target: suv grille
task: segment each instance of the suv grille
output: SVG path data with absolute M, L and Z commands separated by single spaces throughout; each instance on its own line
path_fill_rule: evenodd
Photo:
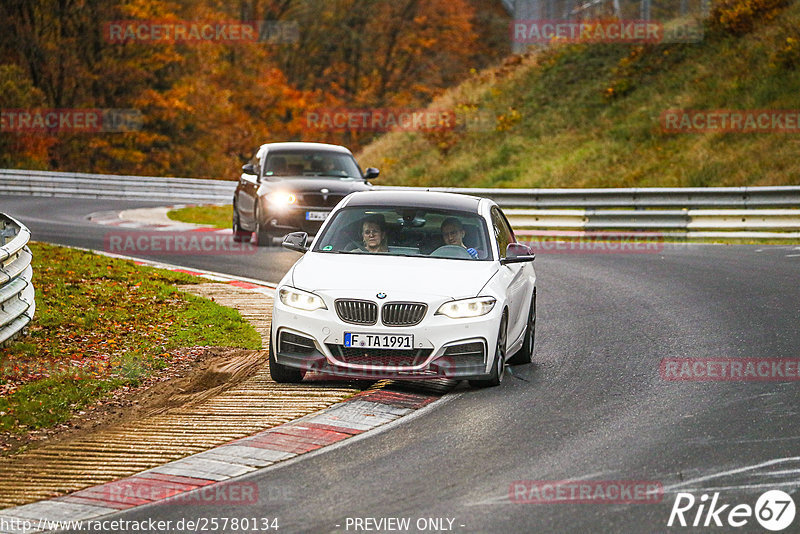
M 345 322 L 353 324 L 368 325 L 374 325 L 377 321 L 378 308 L 374 302 L 361 300 L 343 300 L 335 300 L 335 309 L 340 319 Z
M 327 344 L 335 360 L 344 363 L 361 365 L 380 368 L 393 366 L 396 367 L 412 367 L 420 365 L 426 360 L 431 353 L 432 349 L 420 349 L 408 351 L 395 351 L 383 349 L 365 349 L 345 347 L 341 345 Z
M 382 323 L 387 326 L 396 326 L 400 327 L 407 326 L 413 326 L 421 322 L 427 309 L 427 305 L 423 303 L 407 303 L 398 302 L 394 303 L 387 303 L 382 306 Z

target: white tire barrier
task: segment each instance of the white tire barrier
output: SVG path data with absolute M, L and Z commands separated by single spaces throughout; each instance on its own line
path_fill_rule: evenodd
M 30 231 L 21 223 L 8 215 L 0 214 L 0 235 L 2 235 L 2 246 L 0 246 L 0 344 L 8 342 L 22 333 L 33 317 L 35 310 L 35 300 L 31 266 L 32 254 L 27 245 L 30 239 Z

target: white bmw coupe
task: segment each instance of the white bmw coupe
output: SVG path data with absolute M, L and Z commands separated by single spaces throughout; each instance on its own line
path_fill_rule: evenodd
M 502 381 L 507 363 L 530 363 L 534 346 L 536 311 L 536 278 L 532 263 L 534 256 L 527 246 L 517 242 L 512 229 L 500 208 L 492 200 L 456 194 L 420 191 L 371 191 L 353 193 L 342 200 L 332 212 L 309 247 L 307 234 L 299 231 L 286 236 L 282 246 L 304 253 L 279 283 L 273 309 L 269 357 L 270 373 L 276 382 L 299 382 L 309 370 L 339 377 L 409 379 L 434 378 L 468 379 L 473 386 L 496 386 Z

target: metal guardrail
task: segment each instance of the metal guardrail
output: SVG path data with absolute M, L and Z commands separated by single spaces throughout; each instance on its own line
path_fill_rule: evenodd
M 800 208 L 800 186 L 766 186 L 760 187 L 645 188 L 527 189 L 436 188 L 429 188 L 433 191 L 449 191 L 491 198 L 503 207 L 548 209 L 559 208 L 588 208 L 592 209 L 613 208 L 643 209 L 664 208 L 690 209 L 695 208 L 738 208 L 742 209 L 763 208 Z
M 110 175 L 0 169 L 0 193 L 11 195 L 136 200 L 142 200 L 195 203 L 207 203 L 230 202 L 237 183 L 233 181 L 134 176 Z
M 605 230 L 620 230 L 725 231 L 789 231 L 800 230 L 800 209 L 691 209 L 669 210 L 553 210 L 507 209 L 506 214 L 516 228 L 532 229 Z
M 32 319 L 35 311 L 35 303 L 34 288 L 32 282 L 31 252 L 27 246 L 31 233 L 25 226 L 15 219 L 5 214 L 0 214 L 0 237 L 2 245 L 0 249 L 0 344 L 5 343 L 20 334 Z
M 529 233 L 544 233 L 548 231 L 639 231 L 662 232 L 689 237 L 749 237 L 800 238 L 800 186 L 668 188 L 521 189 L 431 188 L 378 186 L 377 189 L 446 191 L 491 198 L 504 208 L 513 226 Z M 234 181 L 107 175 L 0 169 L 0 194 L 161 201 L 180 203 L 230 203 L 236 186 Z
M 432 191 L 453 192 L 491 198 L 502 206 L 513 227 L 524 235 L 545 235 L 578 236 L 588 232 L 623 233 L 644 232 L 689 238 L 760 238 L 800 240 L 800 186 L 765 186 L 760 187 L 657 188 L 557 189 L 487 189 L 465 188 L 428 188 Z

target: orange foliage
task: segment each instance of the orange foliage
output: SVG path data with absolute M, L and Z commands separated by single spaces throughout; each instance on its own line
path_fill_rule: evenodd
M 718 0 L 713 7 L 710 19 L 711 27 L 718 30 L 735 35 L 741 35 L 751 32 L 759 21 L 770 21 L 784 8 L 789 4 L 790 0 Z
M 254 0 L 232 3 L 221 0 L 68 0 L 54 4 L 45 0 L 0 3 L 0 19 L 10 22 L 10 29 L 0 34 L 0 108 L 116 108 L 140 110 L 142 117 L 141 131 L 82 133 L 0 133 L 0 166 L 34 167 L 74 171 L 206 177 L 236 179 L 236 170 L 260 143 L 287 140 L 329 141 L 357 146 L 375 134 L 306 131 L 305 110 L 321 107 L 421 107 L 447 86 L 459 82 L 477 62 L 487 61 L 493 50 L 486 42 L 488 20 L 498 26 L 497 14 L 482 12 L 479 18 L 474 7 L 489 0 Z M 225 43 L 109 42 L 103 34 L 104 23 L 131 19 L 165 21 L 243 21 L 276 20 L 297 26 L 299 41 L 280 44 L 257 42 Z

